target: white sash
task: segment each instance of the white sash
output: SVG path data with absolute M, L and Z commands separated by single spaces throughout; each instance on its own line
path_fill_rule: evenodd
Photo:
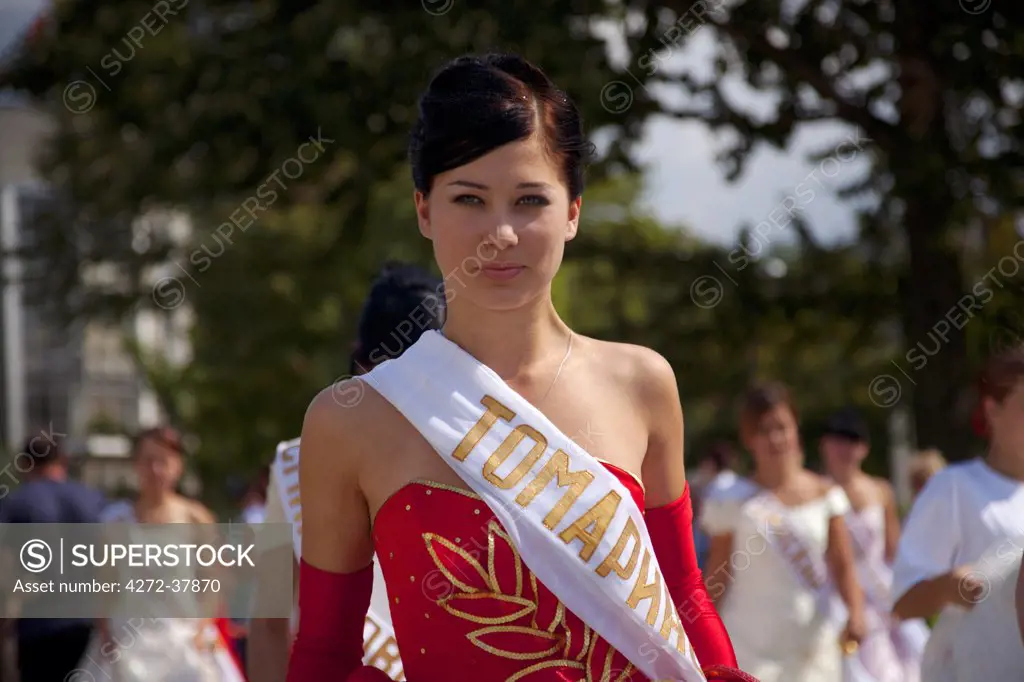
M 379 564 L 375 559 L 373 591 L 364 626 L 364 651 L 363 664 L 381 669 L 397 682 L 404 680 L 404 674 L 386 598 L 386 588 Z M 273 494 L 278 494 L 288 522 L 292 524 L 293 548 L 296 559 L 301 558 L 301 499 L 299 493 L 299 465 L 300 439 L 295 439 L 279 443 L 272 468 L 277 487 Z M 293 618 L 293 630 L 298 620 Z
M 176 680 L 183 682 L 245 682 L 245 676 L 224 638 L 211 618 L 125 617 L 115 614 L 106 621 L 109 640 L 103 643 L 98 632 L 94 633 L 79 665 L 82 680 L 116 680 L 120 682 L 140 682 L 159 679 Z M 138 524 L 133 505 L 129 501 L 113 503 L 103 511 L 102 520 L 106 523 Z M 67 680 L 79 678 L 70 674 Z
M 858 573 L 865 595 L 878 614 L 889 614 L 889 604 L 891 604 L 891 595 L 892 573 L 888 567 L 871 558 L 867 553 L 871 543 L 869 536 L 871 532 L 857 514 L 851 511 L 845 518 L 846 525 L 853 547 Z
M 835 626 L 841 626 L 844 608 L 839 602 L 823 555 L 807 547 L 800 535 L 788 521 L 789 511 L 772 492 L 766 490 L 757 494 L 746 502 L 744 506 L 757 522 L 756 527 L 769 546 L 773 548 L 791 570 L 798 583 L 814 595 L 819 613 Z
M 649 678 L 702 682 L 706 681 L 665 585 L 642 514 L 626 488 L 596 460 L 557 429 L 541 412 L 520 396 L 493 372 L 438 332 L 430 330 L 398 358 L 384 362 L 362 378 L 398 409 L 497 516 L 529 569 L 564 604 Z
M 150 682 L 154 680 L 174 680 L 178 682 L 244 682 L 245 678 L 216 627 L 208 621 L 173 618 L 132 618 L 111 621 L 108 626 L 110 637 L 108 642 L 101 644 L 98 634 L 93 637 L 77 668 L 79 674 L 69 675 L 65 680 L 113 680 L 117 682 Z

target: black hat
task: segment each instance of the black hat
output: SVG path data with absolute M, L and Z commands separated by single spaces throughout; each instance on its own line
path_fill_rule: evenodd
M 852 408 L 845 408 L 831 415 L 826 422 L 823 435 L 832 435 L 848 439 L 853 441 L 866 442 L 870 441 L 870 432 L 865 422 L 857 411 Z

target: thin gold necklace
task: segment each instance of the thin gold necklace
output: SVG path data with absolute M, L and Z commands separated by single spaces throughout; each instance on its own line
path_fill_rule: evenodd
M 544 394 L 538 402 L 538 405 L 544 402 L 558 380 L 571 354 L 573 346 L 574 333 L 570 329 L 570 333 L 566 351 L 558 367 L 555 375 L 551 383 Z

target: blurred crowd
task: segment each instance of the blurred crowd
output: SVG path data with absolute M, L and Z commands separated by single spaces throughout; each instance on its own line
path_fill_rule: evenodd
M 942 453 L 929 449 L 914 454 L 907 467 L 914 502 L 901 510 L 890 482 L 862 470 L 873 444 L 863 416 L 849 407 L 834 413 L 817 443 L 822 470 L 806 469 L 806 445 L 800 437 L 799 410 L 783 383 L 754 385 L 741 401 L 737 432 L 738 447 L 722 441 L 690 460 L 688 475 L 693 503 L 696 550 L 708 589 L 732 638 L 741 666 L 760 680 L 810 682 L 937 682 L 1010 678 L 1024 669 L 1024 646 L 1014 598 L 1024 541 L 1024 347 L 994 355 L 978 381 L 975 427 L 990 443 L 985 457 L 948 465 Z M 69 457 L 58 444 L 33 440 L 22 449 L 32 460 L 27 479 L 0 500 L 0 523 L 215 523 L 215 516 L 205 505 L 177 491 L 186 465 L 182 436 L 172 427 L 146 429 L 135 437 L 131 450 L 138 490 L 133 500 L 111 500 L 68 475 Z M 214 619 L 177 624 L 148 640 L 140 631 L 131 657 L 145 661 L 138 680 L 240 680 L 283 682 L 295 623 L 288 619 Z M 8 612 L 3 623 L 8 642 L 0 668 L 2 682 L 39 682 L 100 679 L 119 635 L 108 620 L 19 618 Z M 432 282 L 390 265 L 378 280 L 365 310 L 352 364 L 358 370 L 373 365 L 372 349 L 382 346 L 394 325 L 423 303 Z M 232 520 L 253 524 L 289 521 L 270 466 L 263 468 L 238 497 Z M 179 640 L 188 652 L 205 632 L 211 639 L 207 658 L 166 658 Z M 842 671 L 832 668 L 836 646 L 843 648 Z

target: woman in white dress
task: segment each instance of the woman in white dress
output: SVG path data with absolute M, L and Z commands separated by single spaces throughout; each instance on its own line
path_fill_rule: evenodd
M 867 426 L 855 411 L 843 410 L 829 418 L 820 442 L 820 449 L 829 477 L 843 488 L 852 506 L 845 518 L 853 549 L 861 585 L 865 593 L 865 617 L 867 633 L 856 654 L 857 660 L 864 672 L 877 682 L 917 682 L 920 678 L 920 661 L 930 631 L 922 619 L 901 622 L 891 616 L 892 561 L 899 541 L 900 525 L 894 491 L 888 480 L 868 476 L 861 467 L 869 451 L 870 434 Z
M 951 465 L 934 476 L 925 487 L 908 516 L 894 566 L 894 613 L 905 620 L 941 614 L 926 648 L 922 664 L 922 682 L 973 682 L 977 680 L 1024 680 L 1024 648 L 1017 633 L 1013 589 L 1024 545 L 1024 346 L 1004 352 L 990 360 L 979 381 L 980 408 L 976 414 L 976 428 L 990 440 L 985 457 Z
M 82 661 L 83 679 L 109 679 L 125 682 L 242 682 L 244 678 L 214 619 L 155 617 L 129 617 L 116 615 L 98 623 L 97 634 Z M 171 428 L 159 427 L 142 432 L 136 439 L 132 452 L 138 483 L 138 497 L 134 502 L 122 501 L 110 505 L 102 515 L 106 523 L 127 524 L 193 524 L 197 526 L 215 523 L 213 515 L 201 504 L 177 494 L 175 489 L 183 473 L 183 448 L 179 434 Z M 174 599 L 219 600 L 221 595 L 196 593 L 173 595 Z M 144 568 L 131 572 L 130 579 L 145 578 Z M 212 532 L 199 534 L 196 539 L 211 539 Z M 161 569 L 161 573 L 152 577 L 167 578 L 167 569 Z M 194 569 L 189 568 L 187 578 L 195 577 Z
M 851 505 L 842 489 L 804 468 L 796 412 L 786 388 L 776 384 L 755 388 L 746 397 L 741 414 L 740 436 L 754 460 L 754 475 L 731 486 L 728 492 L 705 501 L 701 524 L 712 537 L 705 575 L 711 597 L 720 605 L 720 614 L 730 634 L 740 666 L 762 682 L 836 682 L 842 677 L 842 645 L 855 647 L 865 632 L 862 594 L 857 581 L 851 546 L 843 520 Z

